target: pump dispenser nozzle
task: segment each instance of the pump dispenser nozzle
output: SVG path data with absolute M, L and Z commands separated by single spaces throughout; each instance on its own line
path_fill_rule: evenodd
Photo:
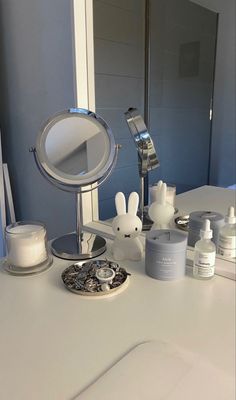
M 203 227 L 200 231 L 200 235 L 201 239 L 211 239 L 213 235 L 212 232 L 212 230 L 210 228 L 210 220 L 208 219 L 207 218 L 204 222 Z
M 228 209 L 228 213 L 225 218 L 225 222 L 231 224 L 232 224 L 236 223 L 236 221 L 235 210 L 233 206 L 230 206 Z

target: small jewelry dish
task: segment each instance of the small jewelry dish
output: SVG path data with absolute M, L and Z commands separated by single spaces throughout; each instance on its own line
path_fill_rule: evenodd
M 53 259 L 48 250 L 46 228 L 42 223 L 29 221 L 23 221 L 12 224 L 6 227 L 5 232 L 7 256 L 3 264 L 6 271 L 14 275 L 29 275 L 39 273 L 49 268 L 52 264 Z
M 64 284 L 68 290 L 80 295 L 90 297 L 102 297 L 117 294 L 124 290 L 128 286 L 130 274 L 122 267 L 120 267 L 116 262 L 105 260 L 92 260 L 81 264 L 83 265 L 73 264 L 64 270 L 61 276 Z

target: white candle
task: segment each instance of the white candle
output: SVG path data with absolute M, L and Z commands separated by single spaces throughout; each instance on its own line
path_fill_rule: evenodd
M 31 267 L 39 264 L 46 260 L 48 256 L 47 254 L 46 241 L 46 230 L 42 225 L 18 223 L 13 225 L 6 228 L 6 237 L 7 255 L 8 263 L 11 265 L 21 267 Z

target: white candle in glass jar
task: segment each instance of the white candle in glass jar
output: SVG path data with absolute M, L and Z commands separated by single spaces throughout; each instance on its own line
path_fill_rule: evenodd
M 19 267 L 30 267 L 35 266 L 45 261 L 48 257 L 46 243 L 46 231 L 43 225 L 39 225 L 32 223 L 24 223 L 20 222 L 9 226 L 6 229 L 6 236 L 7 258 L 8 264 Z

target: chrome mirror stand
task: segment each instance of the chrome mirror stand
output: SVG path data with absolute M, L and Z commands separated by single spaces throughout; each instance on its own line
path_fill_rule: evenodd
M 140 182 L 140 201 L 139 206 L 138 215 L 142 221 L 144 231 L 150 230 L 153 222 L 150 219 L 148 215 L 148 211 L 144 203 L 144 195 L 145 191 L 144 184 L 144 179 L 148 176 L 148 172 L 156 168 L 160 165 L 153 142 L 148 131 L 143 119 L 139 112 L 136 108 L 129 108 L 125 115 L 126 121 L 136 146 L 138 154 L 138 162 Z
M 106 251 L 106 242 L 104 238 L 95 234 L 86 232 L 83 231 L 82 195 L 82 194 L 90 192 L 96 189 L 108 179 L 112 172 L 116 164 L 118 156 L 118 152 L 121 146 L 117 144 L 115 147 L 115 155 L 111 166 L 104 176 L 99 181 L 92 183 L 93 187 L 87 189 L 80 187 L 64 185 L 50 176 L 42 167 L 37 156 L 37 152 L 35 148 L 30 148 L 29 151 L 33 153 L 36 165 L 42 176 L 48 180 L 51 184 L 64 191 L 75 193 L 76 201 L 76 231 L 72 233 L 64 235 L 53 240 L 51 244 L 52 253 L 59 258 L 70 260 L 83 260 L 97 257 Z
M 68 192 L 74 193 L 76 198 L 76 231 L 54 239 L 51 243 L 51 248 L 54 255 L 61 258 L 71 260 L 82 260 L 96 257 L 103 253 L 106 249 L 106 241 L 102 237 L 83 231 L 82 195 L 97 188 L 108 179 L 114 168 L 117 160 L 119 145 L 116 145 L 111 129 L 102 118 L 89 110 L 78 108 L 70 108 L 70 109 L 59 112 L 47 120 L 39 131 L 36 141 L 36 147 L 30 149 L 34 156 L 35 162 L 38 169 L 44 178 L 59 189 Z
M 153 223 L 148 214 L 148 208 L 149 207 L 145 206 L 144 198 L 145 188 L 145 179 L 147 175 L 148 177 L 148 172 L 144 175 L 141 174 L 140 170 L 139 168 L 140 183 L 139 198 L 140 196 L 139 208 L 137 214 L 141 220 L 142 222 L 142 229 L 143 231 L 147 231 L 150 230 Z M 139 164 L 142 162 L 139 158 Z

